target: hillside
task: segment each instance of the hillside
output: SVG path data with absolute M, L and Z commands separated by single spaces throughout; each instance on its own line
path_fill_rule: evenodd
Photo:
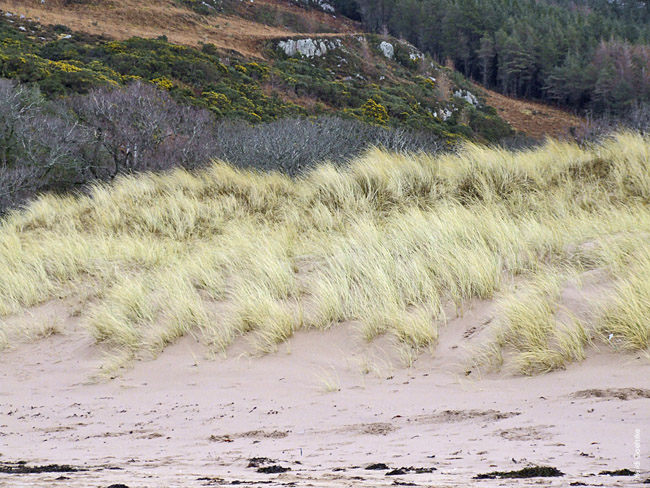
M 192 2 L 147 0 L 141 1 L 130 0 L 96 3 L 85 1 L 79 3 L 50 0 L 43 4 L 37 0 L 18 2 L 14 0 L 0 0 L 0 9 L 33 19 L 45 25 L 64 25 L 75 31 L 124 41 L 134 36 L 151 38 L 164 35 L 173 43 L 195 47 L 210 43 L 224 52 L 234 52 L 246 58 L 268 61 L 267 45 L 270 40 L 294 39 L 311 37 L 344 39 L 363 31 L 363 26 L 335 12 L 306 6 L 298 1 L 262 0 L 250 3 L 220 0 L 216 4 L 220 8 L 192 8 Z M 583 126 L 585 121 L 560 110 L 543 105 L 526 105 L 492 91 L 475 88 L 480 93 L 486 93 L 487 103 L 499 108 L 499 116 L 508 122 L 515 130 L 537 139 L 547 136 L 566 137 L 572 128 Z M 295 100 L 300 98 L 285 92 L 285 98 Z M 531 120 L 541 113 L 540 120 Z M 309 104 L 309 100 L 302 100 L 302 104 Z
M 76 61 L 81 69 L 99 61 L 107 67 L 100 73 L 86 73 L 83 86 L 57 87 L 55 92 L 84 91 L 103 83 L 97 79 L 106 76 L 110 82 L 123 83 L 132 75 L 155 80 L 168 75 L 177 95 L 191 102 L 209 106 L 211 102 L 195 97 L 208 91 L 228 96 L 225 87 L 207 91 L 206 82 L 171 69 L 143 70 L 118 65 L 111 60 L 79 52 L 77 45 L 72 49 L 65 44 L 104 45 L 110 39 L 117 39 L 131 52 L 138 50 L 130 40 L 133 36 L 157 38 L 164 34 L 169 42 L 196 48 L 208 46 L 215 51 L 203 50 L 203 55 L 210 52 L 217 60 L 243 64 L 253 61 L 272 71 L 268 77 L 255 83 L 256 95 L 248 96 L 255 108 L 251 111 L 247 101 L 230 100 L 236 107 L 236 115 L 254 122 L 259 115 L 262 120 L 294 114 L 342 113 L 358 115 L 372 122 L 385 122 L 373 115 L 365 117 L 363 106 L 370 99 L 386 108 L 390 123 L 395 125 L 431 129 L 444 137 L 455 134 L 480 140 L 494 141 L 508 133 L 480 94 L 484 92 L 466 83 L 461 76 L 425 59 L 419 51 L 394 40 L 388 40 L 395 51 L 394 59 L 389 59 L 377 48 L 385 39 L 366 35 L 354 36 L 361 26 L 341 16 L 299 4 L 267 0 L 243 4 L 239 2 L 220 2 L 218 9 L 196 12 L 190 2 L 158 1 L 153 0 L 113 2 L 65 2 L 61 0 L 16 2 L 9 0 L 0 0 L 0 8 L 15 15 L 3 19 L 6 25 L 27 29 L 27 46 L 4 46 L 5 57 L 25 53 L 37 54 L 55 61 Z M 498 114 L 516 129 L 536 138 L 546 135 L 564 136 L 580 121 L 556 110 L 546 109 L 544 124 L 523 123 L 530 115 L 530 109 L 515 103 L 507 104 L 509 108 Z M 291 67 L 283 66 L 277 43 L 290 40 L 330 40 L 346 50 L 349 56 L 342 56 L 340 52 L 322 58 L 294 55 L 298 64 Z M 7 69 L 10 59 L 4 63 L 3 75 L 33 81 L 38 78 L 30 69 L 26 75 L 15 69 Z M 462 101 L 469 89 L 475 90 L 479 101 L 487 104 L 474 110 Z M 264 101 L 258 100 L 265 94 L 283 101 L 270 117 Z M 47 34 L 41 31 L 62 25 L 68 27 L 73 35 L 61 30 Z M 228 87 L 239 91 L 239 80 L 228 80 Z M 229 66 L 228 78 L 242 77 Z M 492 96 L 491 101 L 503 105 L 505 99 Z M 183 87 L 192 88 L 194 95 L 183 91 Z M 49 40 L 48 47 L 43 46 L 45 38 Z M 161 56 L 158 45 L 155 56 Z
M 286 37 L 298 32 L 323 33 L 352 33 L 360 27 L 344 18 L 339 19 L 316 9 L 306 9 L 288 2 L 273 0 L 258 0 L 252 4 L 233 1 L 213 1 L 221 8 L 193 10 L 191 1 L 157 0 L 128 0 L 82 1 L 48 0 L 43 3 L 39 0 L 29 0 L 17 2 L 13 0 L 0 0 L 0 9 L 34 20 L 46 25 L 65 25 L 73 31 L 123 40 L 133 37 L 153 38 L 164 35 L 173 43 L 195 47 L 205 43 L 210 43 L 224 50 L 232 50 L 244 56 L 262 58 L 263 40 Z
M 587 125 L 586 119 L 555 107 L 547 105 L 506 96 L 488 89 L 481 88 L 487 103 L 496 109 L 498 115 L 509 123 L 514 129 L 535 139 L 541 139 L 545 137 L 566 138 L 574 134 Z
M 624 119 L 634 107 L 650 105 L 650 79 L 646 73 L 650 59 L 650 3 L 645 0 L 610 1 L 606 0 L 372 0 L 339 0 L 346 5 L 356 8 L 356 15 L 370 31 L 386 33 L 405 39 L 439 59 L 446 59 L 465 75 L 502 94 L 555 104 L 584 113 L 613 115 Z

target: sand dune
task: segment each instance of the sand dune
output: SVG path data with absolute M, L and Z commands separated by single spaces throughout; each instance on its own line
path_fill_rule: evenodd
M 112 185 L 96 185 L 87 196 L 44 196 L 3 220 L 0 235 L 0 486 L 139 487 L 270 486 L 632 486 L 650 477 L 650 450 L 646 446 L 650 416 L 650 286 L 649 141 L 639 136 L 624 133 L 589 148 L 551 141 L 539 149 L 514 153 L 470 145 L 456 155 L 390 155 L 375 149 L 345 169 L 324 165 L 300 180 L 236 170 L 220 162 L 196 175 L 183 171 L 121 178 Z M 498 479 L 513 472 L 563 476 L 517 480 Z

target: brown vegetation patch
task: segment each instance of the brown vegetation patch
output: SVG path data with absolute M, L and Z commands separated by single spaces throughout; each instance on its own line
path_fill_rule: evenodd
M 261 57 L 258 42 L 264 39 L 290 36 L 292 32 L 282 28 L 271 27 L 237 17 L 221 15 L 201 16 L 189 10 L 176 6 L 173 1 L 135 0 L 110 1 L 85 5 L 72 5 L 64 6 L 61 1 L 49 0 L 44 4 L 34 0 L 18 1 L 14 0 L 0 0 L 0 9 L 30 18 L 48 25 L 62 24 L 73 30 L 120 40 L 136 37 L 153 38 L 164 35 L 173 43 L 192 46 L 197 46 L 201 43 L 212 43 L 218 48 L 226 50 L 234 50 L 246 56 Z
M 502 412 L 494 410 L 444 410 L 444 411 L 432 414 L 417 416 L 413 420 L 417 422 L 435 423 L 444 422 L 457 422 L 478 419 L 484 421 L 496 421 L 505 419 L 520 415 L 520 412 Z
M 621 400 L 647 399 L 650 398 L 650 389 L 634 388 L 610 388 L 606 389 L 591 389 L 583 390 L 573 393 L 572 397 L 577 398 L 598 398 L 611 399 L 615 398 Z
M 314 8 L 308 8 L 282 0 L 256 0 L 253 4 L 247 3 L 242 6 L 252 11 L 260 5 L 277 9 L 278 12 L 289 13 L 301 18 L 306 25 L 312 27 L 310 32 L 318 32 L 320 27 L 325 27 L 328 31 L 333 32 L 351 33 L 359 30 L 359 24 L 341 15 L 332 15 Z
M 584 119 L 562 110 L 543 104 L 511 98 L 493 91 L 482 88 L 488 105 L 495 107 L 499 116 L 505 120 L 515 129 L 533 138 L 540 139 L 547 137 L 564 138 L 571 137 L 571 131 L 580 127 L 587 123 Z

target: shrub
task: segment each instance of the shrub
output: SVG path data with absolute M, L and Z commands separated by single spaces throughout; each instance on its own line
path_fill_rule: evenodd
M 386 128 L 369 125 L 360 121 L 329 116 L 318 118 L 314 120 L 299 118 L 284 119 L 257 126 L 249 126 L 239 122 L 224 121 L 217 125 L 217 138 L 218 144 L 215 156 L 238 166 L 268 171 L 279 171 L 292 176 L 300 175 L 322 161 L 328 161 L 342 165 L 372 146 L 381 147 L 391 151 L 406 152 L 428 151 L 432 153 L 440 151 L 442 146 L 440 140 L 429 133 L 402 129 Z
M 103 157 L 98 157 L 93 169 L 95 178 L 112 178 L 119 173 L 166 169 L 179 166 L 189 168 L 197 167 L 207 162 L 214 153 L 215 145 L 213 137 L 213 119 L 208 111 L 180 105 L 173 100 L 167 92 L 150 85 L 136 82 L 123 89 L 100 89 L 85 97 L 75 97 L 69 100 L 68 104 L 79 118 L 93 133 L 93 143 L 102 148 Z
M 56 189 L 73 186 L 88 179 L 85 155 L 89 137 L 88 132 L 72 118 L 59 106 L 48 104 L 41 95 L 38 89 L 26 87 L 7 80 L 0 80 L 0 212 L 32 195 L 47 189 Z
M 365 104 L 361 107 L 362 113 L 365 119 L 372 123 L 383 125 L 387 123 L 389 119 L 388 113 L 385 107 L 377 102 L 373 99 L 368 99 Z
M 165 77 L 161 77 L 152 80 L 151 79 L 152 83 L 161 88 L 168 91 L 172 89 L 173 87 L 173 82 Z

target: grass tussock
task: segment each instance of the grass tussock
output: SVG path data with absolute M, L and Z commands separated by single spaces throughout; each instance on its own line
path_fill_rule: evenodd
M 638 135 L 622 134 L 586 149 L 567 142 L 549 141 L 538 149 L 516 152 L 469 145 L 455 155 L 396 155 L 373 149 L 344 169 L 324 164 L 300 179 L 240 170 L 219 162 L 196 174 L 177 169 L 167 173 L 120 177 L 111 185 L 97 184 L 87 196 L 44 196 L 5 217 L 0 234 L 0 319 L 35 305 L 87 288 L 88 307 L 80 312 L 94 337 L 127 358 L 155 354 L 184 334 L 193 333 L 217 350 L 225 350 L 237 336 L 247 335 L 259 352 L 272 351 L 301 327 L 325 329 L 341 321 L 353 321 L 367 340 L 389 333 L 413 351 L 435 345 L 449 303 L 460 309 L 471 299 L 498 299 L 498 318 L 492 323 L 492 339 L 476 353 L 481 365 L 510 363 L 521 373 L 532 374 L 557 368 L 584 357 L 584 349 L 593 339 L 604 338 L 626 350 L 645 350 L 650 342 L 650 141 Z M 589 297 L 595 311 L 587 322 L 561 303 L 566 281 L 590 270 L 602 270 L 614 281 L 610 295 Z M 0 328 L 0 343 L 7 338 Z

